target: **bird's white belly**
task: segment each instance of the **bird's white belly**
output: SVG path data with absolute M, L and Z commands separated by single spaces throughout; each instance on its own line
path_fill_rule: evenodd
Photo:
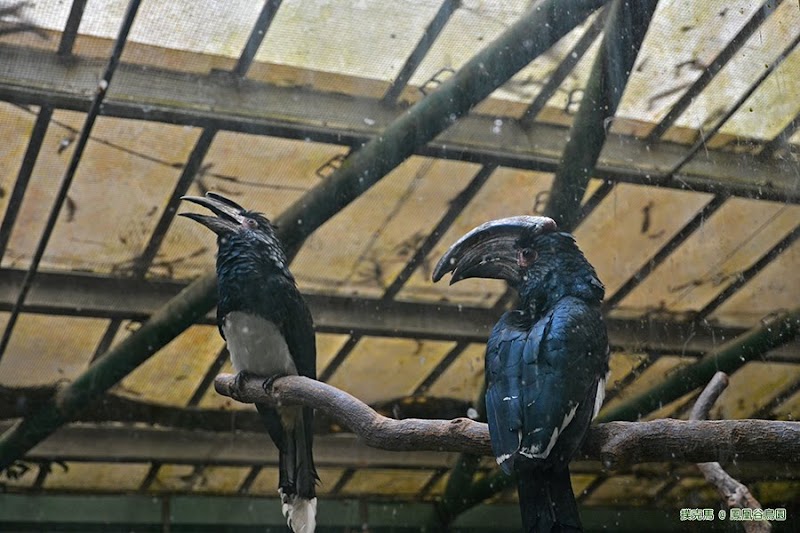
M 224 317 L 223 328 L 233 367 L 237 372 L 246 371 L 262 376 L 287 375 L 297 375 L 297 370 L 285 340 L 277 326 L 269 320 L 247 313 L 235 311 L 228 314 Z

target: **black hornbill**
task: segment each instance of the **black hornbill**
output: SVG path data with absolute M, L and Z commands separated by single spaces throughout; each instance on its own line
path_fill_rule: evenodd
M 314 327 L 311 315 L 288 268 L 288 261 L 270 221 L 261 214 L 247 210 L 236 203 L 217 194 L 207 193 L 206 197 L 185 196 L 181 199 L 209 208 L 217 217 L 188 213 L 181 214 L 202 224 L 217 234 L 218 252 L 217 257 L 218 297 L 217 316 L 220 333 L 226 341 L 234 369 L 242 376 L 249 373 L 270 378 L 287 375 L 299 375 L 316 379 L 316 351 Z M 312 456 L 313 410 L 305 407 L 274 407 L 257 403 L 256 407 L 272 439 L 279 451 L 279 491 L 282 501 L 282 510 L 289 526 L 296 533 L 313 533 L 316 523 L 316 508 L 315 485 L 318 478 Z
M 433 273 L 433 280 L 438 281 L 446 272 L 452 272 L 451 284 L 471 277 L 504 279 L 519 293 L 519 306 L 502 315 L 489 337 L 485 357 L 486 409 L 492 446 L 497 462 L 507 474 L 516 471 L 523 524 L 526 532 L 581 531 L 581 525 L 568 471 L 568 463 L 580 445 L 592 420 L 602 405 L 609 358 L 607 334 L 601 313 L 604 286 L 570 234 L 558 231 L 555 222 L 548 217 L 518 216 L 488 222 L 472 230 L 455 243 L 440 260 Z

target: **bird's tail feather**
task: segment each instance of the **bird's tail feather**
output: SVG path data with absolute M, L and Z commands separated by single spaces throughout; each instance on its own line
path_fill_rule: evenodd
M 519 472 L 519 481 L 518 485 L 520 508 L 525 533 L 582 532 L 582 528 L 568 470 L 566 468 L 557 470 L 524 470 Z
M 293 429 L 285 429 L 284 447 L 279 452 L 279 470 L 280 478 L 279 491 L 282 503 L 282 511 L 287 520 L 287 523 L 294 533 L 313 533 L 316 525 L 316 516 L 317 500 L 315 496 L 315 488 L 318 477 L 314 465 L 312 451 L 312 438 L 313 410 L 304 407 L 294 419 Z

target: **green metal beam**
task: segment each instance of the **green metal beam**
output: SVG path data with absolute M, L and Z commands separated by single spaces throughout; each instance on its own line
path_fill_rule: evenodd
M 150 495 L 44 494 L 0 493 L 0 522 L 10 530 L 19 531 L 67 530 L 72 531 L 223 531 L 234 532 L 275 530 L 285 531 L 278 499 L 236 496 Z M 329 499 L 320 504 L 317 531 L 321 533 L 368 527 L 370 531 L 419 531 L 425 526 L 422 517 L 431 512 L 432 504 L 420 502 L 367 501 L 352 499 Z M 581 510 L 585 531 L 675 531 L 681 524 L 677 509 L 585 507 Z M 453 524 L 453 529 L 459 531 L 518 531 L 521 527 L 517 506 L 512 504 L 491 504 L 477 507 L 461 515 Z
M 555 175 L 545 213 L 556 221 L 560 227 L 567 231 L 572 230 L 580 215 L 580 204 L 604 146 L 610 125 L 620 101 L 657 4 L 657 0 L 645 0 L 638 2 L 626 2 L 614 0 L 608 14 L 601 44 L 591 70 L 580 106 L 572 124 L 569 137 Z
M 718 370 L 731 374 L 749 361 L 760 356 L 766 352 L 791 340 L 800 333 L 800 308 L 797 308 L 764 324 L 760 324 L 742 335 L 724 344 L 695 363 L 677 370 L 662 382 L 613 408 L 603 412 L 596 418 L 597 422 L 622 421 L 634 421 L 658 408 L 675 400 L 697 388 L 705 385 Z
M 546 0 L 538 4 L 468 62 L 451 78 L 389 125 L 381 135 L 371 140 L 347 159 L 339 169 L 292 205 L 276 220 L 279 235 L 291 258 L 297 253 L 305 238 L 412 154 L 418 146 L 426 144 L 499 87 L 603 4 L 603 0 L 574 0 L 565 8 L 565 2 Z M 86 371 L 65 387 L 51 400 L 0 437 L 0 469 L 7 467 L 76 414 L 92 400 L 119 381 L 212 308 L 216 298 L 216 275 L 209 272 L 194 282 L 158 311 L 136 332 L 98 358 Z

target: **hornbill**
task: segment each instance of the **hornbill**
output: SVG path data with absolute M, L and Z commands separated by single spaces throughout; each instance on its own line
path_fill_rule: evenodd
M 486 409 L 493 452 L 499 465 L 506 474 L 517 473 L 519 498 L 525 532 L 582 531 L 567 464 L 581 444 L 591 421 L 597 414 L 603 402 L 609 355 L 607 333 L 601 313 L 604 286 L 570 234 L 558 231 L 556 223 L 548 217 L 518 216 L 488 222 L 470 231 L 449 248 L 432 273 L 434 283 L 452 271 L 451 284 L 467 278 L 490 278 L 506 280 L 519 294 L 519 306 L 502 315 L 489 336 L 485 357 Z
M 287 258 L 270 221 L 260 213 L 249 211 L 223 196 L 210 192 L 204 197 L 185 196 L 181 199 L 209 208 L 216 216 L 185 213 L 180 214 L 202 224 L 217 234 L 218 249 L 216 267 L 218 282 L 217 319 L 220 333 L 226 341 L 234 369 L 239 372 L 237 379 L 249 374 L 267 377 L 266 385 L 278 376 L 299 375 L 316 379 L 316 350 L 314 326 L 311 315 L 288 268 Z M 282 503 L 282 511 L 290 528 L 297 533 L 314 532 L 316 521 L 316 507 L 315 486 L 318 479 L 312 455 L 313 409 L 305 407 L 277 407 L 256 403 L 256 407 L 269 434 L 279 451 L 279 492 Z

